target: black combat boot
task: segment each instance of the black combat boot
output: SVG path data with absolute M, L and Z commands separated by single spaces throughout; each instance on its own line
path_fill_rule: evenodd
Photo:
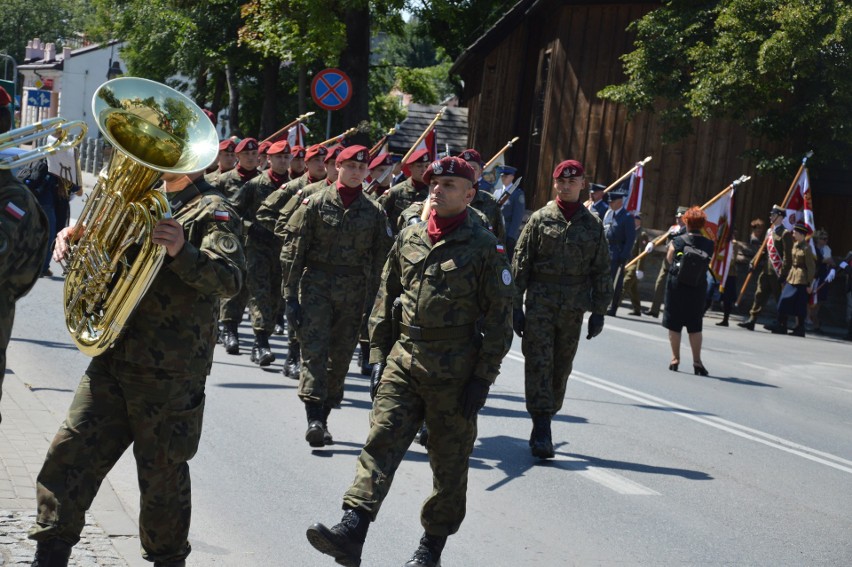
M 338 564 L 348 567 L 359 567 L 361 563 L 361 555 L 363 546 L 370 523 L 369 515 L 365 511 L 349 509 L 345 511 L 341 522 L 330 528 L 320 523 L 314 524 L 308 528 L 306 535 L 311 545 L 322 553 L 332 556 Z
M 554 458 L 554 450 L 551 432 L 551 416 L 546 414 L 539 414 L 532 417 L 534 425 L 532 443 L 532 455 L 542 459 Z
M 440 560 L 441 554 L 447 540 L 447 536 L 438 536 L 425 533 L 420 540 L 419 545 L 412 557 L 403 567 L 440 567 Z
M 324 440 L 325 430 L 323 426 L 324 413 L 324 409 L 322 405 L 318 403 L 309 402 L 305 402 L 305 404 L 308 426 L 305 437 L 311 447 L 324 447 Z
M 282 371 L 284 376 L 295 380 L 299 380 L 300 364 L 300 345 L 296 340 L 291 340 L 288 344 L 288 355 Z
M 32 567 L 67 567 L 73 546 L 59 539 L 48 539 L 50 540 L 38 542 L 36 551 L 32 565 Z
M 764 328 L 774 334 L 787 334 L 787 319 L 786 315 L 779 315 L 777 320 L 771 323 L 763 326 Z
M 154 567 L 186 567 L 186 560 L 176 560 L 178 561 L 158 562 L 160 561 L 154 563 Z
M 285 319 L 283 310 L 276 312 L 275 319 L 275 326 L 272 334 L 279 335 L 284 335 L 286 328 L 285 323 Z
M 755 325 L 755 319 L 749 319 L 747 320 L 736 324 L 740 327 L 752 331 L 754 331 Z
M 427 447 L 428 440 L 429 436 L 429 431 L 424 421 L 419 430 L 415 436 L 415 441 L 419 443 L 422 447 Z
M 271 348 L 269 342 L 269 335 L 264 331 L 255 331 L 255 341 L 252 350 L 251 357 L 251 361 L 262 367 L 270 365 L 275 359 L 275 355 L 271 352 Z
M 227 353 L 234 355 L 239 354 L 239 342 L 237 329 L 238 325 L 236 322 L 228 321 L 223 324 L 222 343 Z
M 222 344 L 223 340 L 223 334 L 224 326 L 223 322 L 219 321 L 217 321 L 217 344 Z
M 805 337 L 805 327 L 804 322 L 800 322 L 793 330 L 791 333 L 792 336 L 801 337 Z
M 334 444 L 333 438 L 328 428 L 328 418 L 333 408 L 329 406 L 323 406 L 323 417 L 322 421 L 323 431 L 323 445 L 330 445 Z
M 368 341 L 360 341 L 359 345 L 359 362 L 361 369 L 361 375 L 366 376 L 370 376 L 372 373 L 372 366 L 369 362 L 370 352 L 370 346 Z

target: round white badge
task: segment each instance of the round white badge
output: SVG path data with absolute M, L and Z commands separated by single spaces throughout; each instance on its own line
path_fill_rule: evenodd
M 512 277 L 510 272 L 508 269 L 504 269 L 501 275 L 503 284 L 509 286 L 512 282 Z

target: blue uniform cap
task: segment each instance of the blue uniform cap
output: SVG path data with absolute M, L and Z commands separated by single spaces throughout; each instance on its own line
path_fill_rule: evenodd
M 498 166 L 498 170 L 500 174 L 506 174 L 515 175 L 517 172 L 517 168 L 511 166 L 505 165 L 501 166 Z

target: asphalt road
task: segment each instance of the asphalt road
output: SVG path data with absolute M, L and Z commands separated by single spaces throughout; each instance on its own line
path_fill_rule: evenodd
M 715 319 L 706 319 L 704 362 L 712 376 L 693 376 L 686 342 L 680 373 L 667 371 L 670 354 L 666 335 L 656 319 L 608 316 L 603 334 L 592 341 L 582 340 L 562 411 L 553 424 L 558 457 L 544 464 L 531 458 L 527 444 L 531 425 L 523 403 L 523 359 L 517 339 L 479 419 L 479 436 L 471 462 L 466 521 L 445 548 L 443 564 L 448 567 L 542 565 L 851 565 L 852 553 L 852 344 L 824 338 L 795 338 L 714 326 Z M 337 444 L 315 451 L 304 442 L 305 412 L 295 393 L 296 383 L 280 375 L 285 342 L 281 336 L 272 339 L 279 360 L 266 371 L 249 362 L 250 328 L 243 323 L 241 356 L 229 356 L 219 347 L 208 383 L 204 431 L 199 453 L 191 463 L 194 504 L 189 566 L 318 566 L 335 564 L 308 545 L 304 530 L 314 521 L 338 522 L 342 495 L 353 477 L 355 460 L 368 430 L 368 380 L 358 374 L 353 360 L 342 409 L 331 414 L 330 427 Z M 19 305 L 8 363 L 50 408 L 63 413 L 89 360 L 74 348 L 62 324 L 62 279 L 43 279 Z M 431 473 L 424 448 L 413 446 L 398 471 L 391 492 L 368 535 L 363 562 L 364 567 L 402 565 L 414 550 L 421 532 L 418 509 L 431 490 Z M 139 508 L 133 460 L 128 453 L 110 474 L 110 481 L 133 514 Z

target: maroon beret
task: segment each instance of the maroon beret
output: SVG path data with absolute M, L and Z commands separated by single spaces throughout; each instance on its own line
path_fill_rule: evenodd
M 471 161 L 476 162 L 482 165 L 483 163 L 480 153 L 474 149 L 466 149 L 457 156 L 466 161 Z
M 216 117 L 210 110 L 206 109 L 202 109 L 202 111 L 210 120 L 214 125 L 218 122 L 217 121 Z
M 465 160 L 458 157 L 445 157 L 432 163 L 426 170 L 423 176 L 423 181 L 428 184 L 433 177 L 451 176 L 466 179 L 473 183 L 476 181 L 475 172 L 471 165 Z
M 328 152 L 326 156 L 323 161 L 327 163 L 336 159 L 336 158 L 345 147 L 341 145 L 335 145 L 329 148 L 328 147 Z
M 0 107 L 10 104 L 12 100 L 10 96 L 6 90 L 0 85 Z
M 381 153 L 372 160 L 369 164 L 369 169 L 374 169 L 381 166 L 389 165 L 393 165 L 393 161 L 392 156 L 388 153 Z
M 573 160 L 565 160 L 557 165 L 553 173 L 553 178 L 556 179 L 562 177 L 566 178 L 583 176 L 585 171 L 583 166 L 579 161 Z
M 296 145 L 292 147 L 291 153 L 293 154 L 293 158 L 299 158 L 304 159 L 306 155 L 306 150 L 303 146 Z
M 424 148 L 416 151 L 411 154 L 405 164 L 405 165 L 409 165 L 420 162 L 423 163 L 429 163 L 431 160 L 428 149 Z
M 222 140 L 219 144 L 219 151 L 233 152 L 235 150 L 236 146 L 235 142 L 229 138 L 230 139 Z
M 259 144 L 258 149 L 259 154 L 262 154 L 267 153 L 272 144 L 268 141 L 264 141 Z
M 249 151 L 258 150 L 258 144 L 256 139 L 252 138 L 244 138 L 236 147 L 234 152 L 239 153 L 245 151 Z
M 344 161 L 349 160 L 367 164 L 370 160 L 369 155 L 369 151 L 365 146 L 357 145 L 353 145 L 342 150 L 336 157 L 336 163 L 340 164 Z
M 283 140 L 275 143 L 270 146 L 266 153 L 269 155 L 286 154 L 292 152 L 288 140 Z
M 324 146 L 318 144 L 312 146 L 306 150 L 305 154 L 304 159 L 309 160 L 315 157 L 320 157 L 324 158 L 328 153 L 328 149 Z

